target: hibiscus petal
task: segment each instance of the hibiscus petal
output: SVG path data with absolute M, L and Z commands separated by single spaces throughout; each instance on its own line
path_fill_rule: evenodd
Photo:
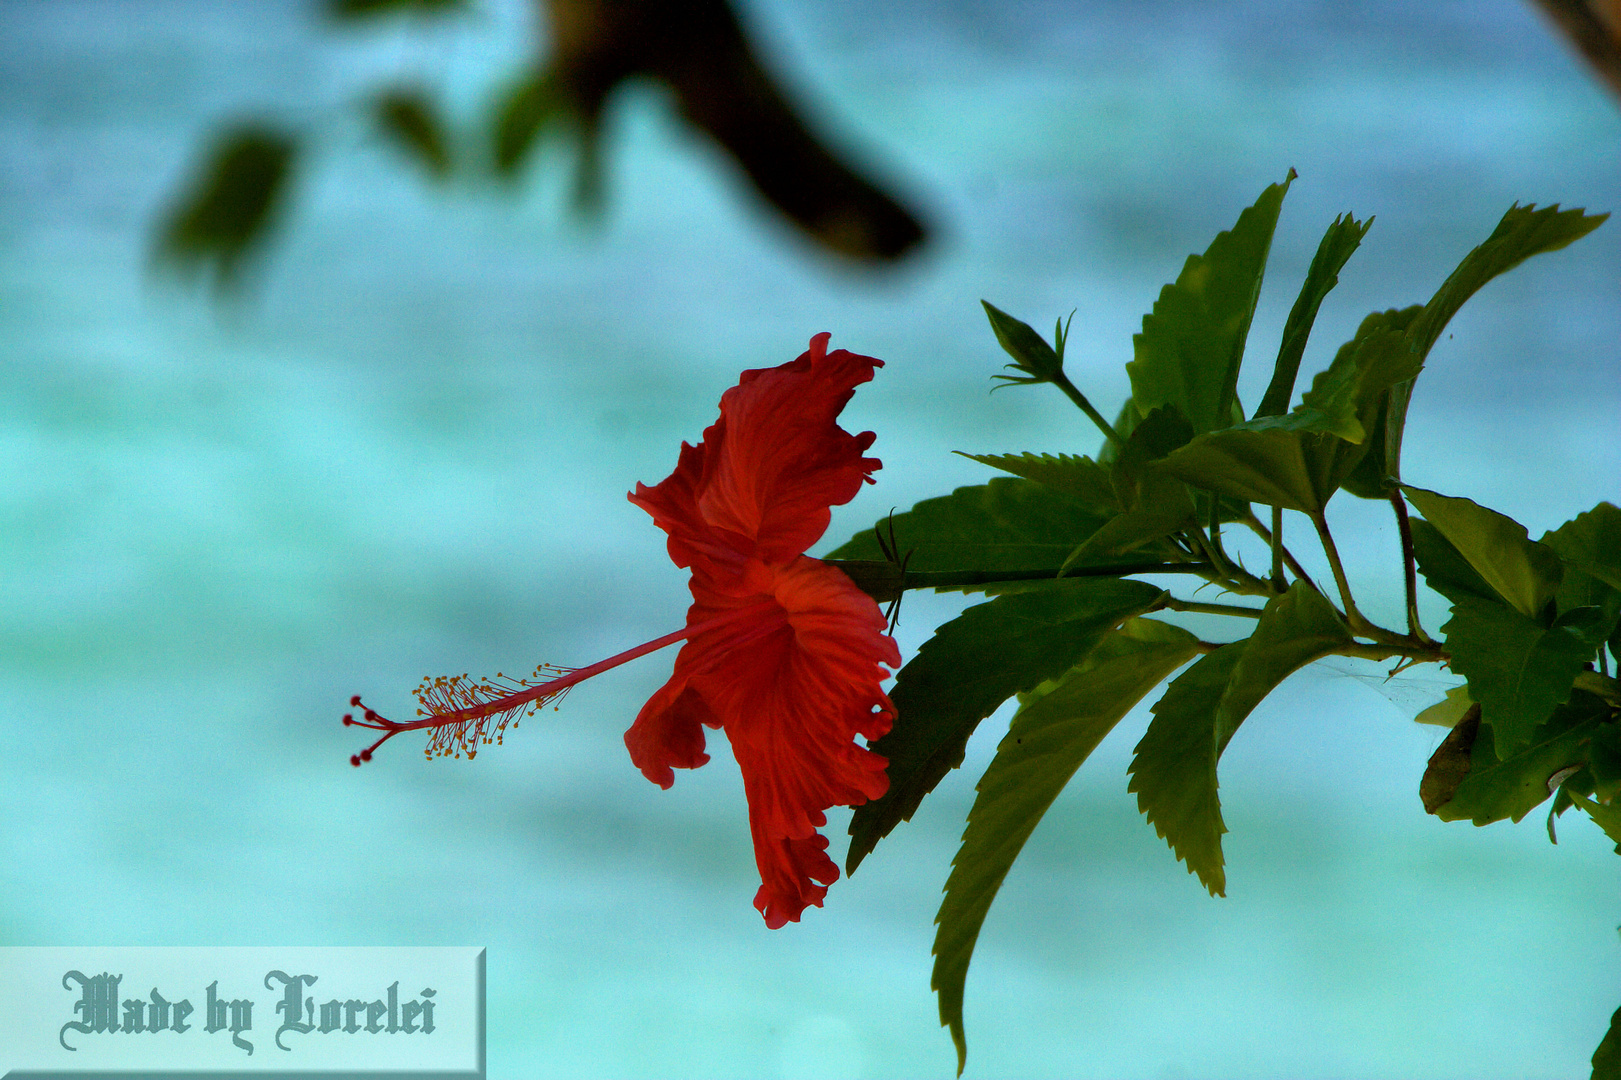
M 831 506 L 848 502 L 881 463 L 863 456 L 875 436 L 848 434 L 835 421 L 857 385 L 870 379 L 881 361 L 840 350 L 827 353 L 828 334 L 818 334 L 801 357 L 781 367 L 748 371 L 722 397 L 719 417 L 696 447 L 683 444 L 676 470 L 655 488 L 639 484 L 629 498 L 649 512 L 668 535 L 669 553 L 678 566 L 692 568 L 689 632 L 669 682 L 648 702 L 625 738 L 633 760 L 648 778 L 668 788 L 675 768 L 703 764 L 703 725 L 724 726 L 742 772 L 762 885 L 754 902 L 772 928 L 798 919 L 805 906 L 820 903 L 838 874 L 820 834 L 829 806 L 863 804 L 887 791 L 886 760 L 855 741 L 877 739 L 888 730 L 894 710 L 881 686 L 901 659 L 876 603 L 839 570 L 802 554 L 828 527 Z
M 706 741 L 702 726 L 719 727 L 720 722 L 697 692 L 689 687 L 678 656 L 675 674 L 643 707 L 624 738 L 632 760 L 648 779 L 666 789 L 673 785 L 673 768 L 697 768 L 711 760 L 704 750 Z
M 675 472 L 653 489 L 639 484 L 630 499 L 647 510 L 670 536 L 670 554 L 677 564 L 724 578 L 740 557 L 753 556 L 771 565 L 783 564 L 802 553 L 826 531 L 830 518 L 829 507 L 850 501 L 881 462 L 862 456 L 873 442 L 874 434 L 850 435 L 835 422 L 857 385 L 870 380 L 880 361 L 841 350 L 826 352 L 829 333 L 815 335 L 808 350 L 795 360 L 775 368 L 744 371 L 738 384 L 721 397 L 721 418 L 705 431 L 700 447 L 684 446 Z
M 627 499 L 652 515 L 656 525 L 668 534 L 667 549 L 674 564 L 681 568 L 704 566 L 711 576 L 721 576 L 724 567 L 738 567 L 754 551 L 753 537 L 719 532 L 703 519 L 698 504 L 708 453 L 708 436 L 713 427 L 706 432 L 706 441 L 696 448 L 683 441 L 676 468 L 668 478 L 653 488 L 639 483 Z
M 828 839 L 816 833 L 804 840 L 785 840 L 766 836 L 756 825 L 753 829 L 757 864 L 763 880 L 754 901 L 770 929 L 778 929 L 790 921 L 798 922 L 805 906 L 822 906 L 827 889 L 839 876 L 838 868 L 826 854 Z
M 746 597 L 711 591 L 695 576 L 689 625 L 711 620 L 728 610 L 752 605 L 761 611 L 690 638 L 675 665 L 683 699 L 695 691 L 726 731 L 743 776 L 758 863 L 764 884 L 756 903 L 772 926 L 796 919 L 807 904 L 818 903 L 837 873 L 816 830 L 826 823 L 825 809 L 835 805 L 857 805 L 882 795 L 888 788 L 885 759 L 855 742 L 856 735 L 875 740 L 888 730 L 893 707 L 881 688 L 890 667 L 898 667 L 901 659 L 877 605 L 841 572 L 817 560 L 801 556 L 785 567 L 763 573 L 771 591 Z

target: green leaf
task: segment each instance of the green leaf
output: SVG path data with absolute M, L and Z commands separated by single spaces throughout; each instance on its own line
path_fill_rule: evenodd
M 1621 1008 L 1612 1015 L 1610 1026 L 1600 1044 L 1595 1051 L 1591 1060 L 1592 1069 L 1591 1080 L 1621 1080 Z
M 381 93 L 373 103 L 375 119 L 381 133 L 420 165 L 434 180 L 442 180 L 450 176 L 452 165 L 448 140 L 443 122 L 435 105 L 422 91 L 412 88 L 399 88 Z
M 1526 529 L 1516 521 L 1465 498 L 1450 497 L 1404 484 L 1402 489 L 1411 503 L 1457 550 L 1502 599 L 1530 619 L 1541 619 L 1561 580 L 1564 571 L 1557 552 L 1551 548 L 1529 540 Z
M 1221 431 L 1203 434 L 1159 463 L 1166 472 L 1192 485 L 1237 498 L 1312 514 L 1320 512 L 1337 485 L 1333 467 L 1340 459 L 1324 441 L 1336 439 L 1332 435 L 1295 429 L 1295 417 L 1264 417 Z
M 1294 671 L 1351 643 L 1351 636 L 1328 600 L 1299 580 L 1287 592 L 1268 601 L 1251 638 L 1217 648 L 1176 679 L 1153 709 L 1154 718 L 1135 751 L 1128 790 L 1137 794 L 1140 811 L 1214 896 L 1224 894 L 1225 878 L 1220 838 L 1226 829 L 1220 813 L 1216 764 L 1230 738 L 1257 704 Z
M 1608 502 L 1601 502 L 1592 510 L 1579 515 L 1556 530 L 1545 534 L 1539 542 L 1553 549 L 1566 564 L 1566 574 L 1559 593 L 1559 609 L 1604 604 L 1609 596 L 1621 593 L 1621 509 Z
M 1493 278 L 1511 269 L 1534 255 L 1560 249 L 1593 231 L 1608 218 L 1610 214 L 1586 215 L 1583 209 L 1560 210 L 1557 204 L 1539 210 L 1534 204 L 1521 207 L 1516 203 L 1503 217 L 1488 239 L 1469 253 L 1426 305 L 1422 315 L 1412 328 L 1411 339 L 1420 355 L 1426 355 L 1451 318 L 1472 295 Z
M 1408 331 L 1408 347 L 1421 364 L 1451 318 L 1472 295 L 1492 279 L 1534 255 L 1559 249 L 1594 230 L 1610 215 L 1586 215 L 1580 208 L 1561 212 L 1557 205 L 1538 210 L 1533 204 L 1522 208 L 1517 203 L 1505 214 L 1489 238 L 1470 252 L 1432 297 Z M 1400 456 L 1407 409 L 1413 384 L 1410 380 L 1392 387 L 1383 442 L 1385 476 L 1400 478 Z
M 159 233 L 155 256 L 186 269 L 213 268 L 215 286 L 234 286 L 247 256 L 264 242 L 284 203 L 298 147 L 290 136 L 265 127 L 249 126 L 228 130 L 217 137 L 208 151 L 208 160 L 179 199 Z
M 1594 802 L 1573 791 L 1569 793 L 1573 803 L 1585 811 L 1616 845 L 1615 851 L 1621 854 L 1621 806 Z
M 1139 499 L 1139 505 L 1109 520 L 1066 558 L 1063 569 L 1093 563 L 1137 550 L 1176 533 L 1194 520 L 1194 507 L 1181 483 L 1168 476 L 1161 476 L 1158 483 L 1145 486 L 1146 496 Z
M 1217 714 L 1220 700 L 1248 643 L 1240 640 L 1207 654 L 1174 680 L 1153 708 L 1154 719 L 1135 749 L 1128 791 L 1138 794 L 1138 807 L 1177 855 L 1213 894 L 1223 893 L 1225 884 L 1220 838 L 1227 830 L 1221 816 L 1217 789 L 1216 764 L 1226 740 L 1219 737 Z
M 1356 420 L 1367 434 L 1362 443 L 1365 453 L 1343 481 L 1343 486 L 1358 497 L 1383 499 L 1387 497 L 1384 445 L 1391 395 L 1395 387 L 1389 387 L 1359 401 Z M 1401 335 L 1404 343 L 1406 331 L 1423 311 L 1422 305 L 1414 305 L 1407 308 L 1372 313 L 1363 320 L 1352 340 L 1341 347 L 1331 368 L 1366 351 L 1377 355 L 1383 363 L 1389 363 L 1392 335 Z
M 1415 716 L 1415 722 L 1449 728 L 1455 728 L 1474 703 L 1469 696 L 1467 685 L 1450 689 L 1446 693 L 1442 701 L 1426 708 Z
M 847 868 L 851 873 L 884 835 L 913 814 L 923 799 L 950 770 L 960 764 L 968 739 L 978 724 L 1013 694 L 1028 691 L 1079 663 L 1122 621 L 1146 612 L 1164 593 L 1142 582 L 1110 578 L 1058 580 L 1040 591 L 1005 595 L 965 610 L 961 616 L 941 626 L 899 673 L 890 696 L 897 712 L 891 731 L 871 746 L 888 760 L 889 789 L 882 798 L 857 807 L 852 818 Z
M 1014 362 L 1008 366 L 1026 373 L 1022 376 L 995 376 L 1013 383 L 1026 383 L 1052 381 L 1062 373 L 1062 356 L 1030 326 L 982 300 L 982 304 L 997 340 Z
M 1341 484 L 1343 489 L 1360 498 L 1385 500 L 1389 497 L 1385 468 L 1384 441 L 1390 402 L 1391 391 L 1387 390 L 1377 396 L 1375 407 L 1368 413 L 1369 419 L 1362 425 L 1370 434 L 1360 446 L 1362 453 Z
M 978 784 L 976 796 L 937 918 L 932 986 L 939 994 L 941 1023 L 949 1026 L 958 1049 L 959 1073 L 967 1055 L 962 1012 L 966 974 L 983 921 L 1007 873 L 1039 821 L 1075 771 L 1116 724 L 1150 690 L 1197 652 L 1197 638 L 1180 628 L 1150 619 L 1131 619 L 1102 642 L 1090 656 L 1058 680 L 1042 684 L 1025 698 L 994 758 Z
M 966 570 L 1007 571 L 1057 568 L 1074 548 L 1092 535 L 1108 516 L 1073 497 L 1033 480 L 997 478 L 984 485 L 959 488 L 950 495 L 926 500 L 892 519 L 899 555 L 908 558 L 909 571 L 947 571 Z M 830 559 L 878 560 L 884 556 L 873 532 L 867 530 L 829 554 Z M 878 527 L 887 537 L 892 520 L 879 521 Z
M 1123 512 L 1102 525 L 1093 535 L 1071 552 L 1063 564 L 1065 570 L 1132 551 L 1177 532 L 1193 520 L 1195 509 L 1182 483 L 1156 467 L 1157 461 L 1192 438 L 1192 430 L 1186 419 L 1173 407 L 1161 407 L 1152 411 L 1132 429 L 1117 459 L 1111 464 L 1111 479 L 1116 499 Z
M 1404 349 L 1403 329 L 1420 309 L 1375 313 L 1366 318 L 1354 338 L 1340 349 L 1329 369 L 1317 375 L 1298 408 L 1284 416 L 1268 415 L 1200 436 L 1165 461 L 1165 470 L 1197 486 L 1232 496 L 1311 514 L 1321 512 L 1331 496 L 1357 469 L 1370 448 L 1359 444 L 1377 419 L 1380 404 L 1392 384 L 1417 370 Z
M 1455 603 L 1463 597 L 1495 601 L 1499 599 L 1495 591 L 1474 569 L 1457 549 L 1432 525 L 1420 517 L 1409 520 L 1415 559 L 1428 587 Z
M 1317 375 L 1292 415 L 1298 417 L 1302 429 L 1331 432 L 1352 443 L 1362 444 L 1384 393 L 1394 385 L 1417 375 L 1422 363 L 1407 347 L 1402 320 L 1415 316 L 1419 308 L 1370 314 L 1352 341 L 1341 347 L 1330 367 Z
M 1433 811 L 1443 820 L 1470 820 L 1482 826 L 1505 818 L 1517 822 L 1550 796 L 1549 780 L 1565 770 L 1587 764 L 1587 744 L 1604 724 L 1604 705 L 1597 697 L 1578 691 L 1569 704 L 1560 707 L 1536 732 L 1536 737 L 1514 752 L 1504 752 L 1494 738 L 1494 730 L 1483 722 L 1473 742 L 1470 768 L 1450 800 Z
M 1117 434 L 1128 442 L 1135 429 L 1144 418 L 1145 411 L 1140 411 L 1135 401 L 1129 396 L 1122 406 L 1112 426 Z M 1119 459 L 1121 448 L 1112 439 L 1105 437 L 1098 451 L 1096 460 L 1102 465 L 1111 466 Z M 1188 436 L 1191 437 L 1191 427 Z
M 497 102 L 491 121 L 494 166 L 497 175 L 510 179 L 519 175 L 539 136 L 547 126 L 562 116 L 566 110 L 550 71 L 530 70 L 512 84 Z
M 1299 295 L 1286 321 L 1273 377 L 1256 412 L 1257 416 L 1281 415 L 1289 411 L 1289 405 L 1302 356 L 1317 313 L 1327 294 L 1337 285 L 1339 272 L 1362 241 L 1373 219 L 1360 223 L 1348 213 L 1336 218 L 1325 234 L 1313 259 Z
M 1594 784 L 1593 790 L 1597 798 L 1606 803 L 1612 802 L 1621 796 L 1621 725 L 1611 722 L 1603 726 L 1594 736 L 1588 747 L 1588 765 Z
M 1040 483 L 1077 499 L 1100 513 L 1113 513 L 1121 509 L 1108 469 L 1087 457 L 1065 454 L 1058 455 L 1025 453 L 1020 455 L 990 455 L 968 454 L 958 451 L 960 455 L 999 470 Z
M 1499 754 L 1515 755 L 1531 744 L 1535 729 L 1570 698 L 1575 677 L 1593 656 L 1597 643 L 1589 615 L 1596 609 L 1584 608 L 1562 615 L 1550 628 L 1494 601 L 1462 597 L 1453 603 L 1451 620 L 1442 627 L 1453 670 L 1467 679 L 1469 696 L 1482 706 L 1483 721 L 1492 727 Z
M 1127 364 L 1137 408 L 1145 413 L 1163 405 L 1174 405 L 1192 424 L 1197 434 L 1229 426 L 1245 343 L 1261 286 L 1270 246 L 1282 200 L 1295 175 L 1292 170 L 1285 182 L 1268 186 L 1254 205 L 1244 211 L 1231 231 L 1219 233 L 1203 256 L 1189 256 L 1175 284 L 1165 286 L 1134 340 L 1135 359 Z
M 1151 473 L 1151 466 L 1193 438 L 1194 432 L 1187 419 L 1175 407 L 1163 406 L 1152 410 L 1133 425 L 1120 452 L 1110 463 L 1112 481 L 1119 505 L 1128 509 L 1142 505 L 1143 501 L 1138 490 L 1143 478 Z

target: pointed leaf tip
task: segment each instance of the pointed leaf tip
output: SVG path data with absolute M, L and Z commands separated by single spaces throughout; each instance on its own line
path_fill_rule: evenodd
M 1048 808 L 1092 751 L 1137 702 L 1198 650 L 1198 639 L 1183 629 L 1151 619 L 1134 617 L 1109 636 L 1086 659 L 1061 676 L 1021 696 L 1021 707 L 977 787 L 977 795 L 938 911 L 931 985 L 938 992 L 941 1023 L 950 1027 L 959 1051 L 959 1067 L 965 1059 L 963 1000 L 967 972 L 983 922 L 1007 873 Z
M 1161 405 L 1174 405 L 1192 422 L 1196 433 L 1220 429 L 1229 425 L 1244 348 L 1256 305 L 1281 204 L 1294 175 L 1293 169 L 1283 183 L 1270 185 L 1251 207 L 1244 210 L 1231 230 L 1220 232 L 1202 255 L 1190 255 L 1176 281 L 1164 287 L 1134 340 L 1134 359 L 1126 365 L 1137 407 L 1145 413 Z

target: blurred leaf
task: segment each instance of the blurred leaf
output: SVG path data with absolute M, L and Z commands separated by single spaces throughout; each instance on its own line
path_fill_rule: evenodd
M 1373 219 L 1360 223 L 1348 213 L 1337 217 L 1326 232 L 1313 259 L 1299 295 L 1286 321 L 1273 377 L 1256 412 L 1257 416 L 1281 415 L 1289 411 L 1295 382 L 1303 352 L 1320 306 L 1328 293 L 1337 285 L 1339 272 L 1360 244 Z
M 397 14 L 421 17 L 436 16 L 470 10 L 471 6 L 466 0 L 327 0 L 327 9 L 329 16 L 342 21 L 360 20 Z
M 1452 669 L 1467 679 L 1469 696 L 1482 705 L 1484 723 L 1491 725 L 1499 754 L 1517 754 L 1530 745 L 1536 728 L 1571 696 L 1574 679 L 1594 654 L 1597 645 L 1592 618 L 1598 609 L 1585 608 L 1564 614 L 1549 628 L 1497 602 L 1463 596 L 1453 603 L 1451 620 L 1442 627 Z
M 216 286 L 233 286 L 247 256 L 264 242 L 284 202 L 298 146 L 291 137 L 262 126 L 245 126 L 223 132 L 212 142 L 206 163 L 177 201 L 158 237 L 155 257 L 191 270 L 212 266 Z
M 1591 1059 L 1592 1071 L 1590 1080 L 1621 1080 L 1621 1009 L 1617 1009 L 1612 1016 L 1609 1028 Z
M 1225 878 L 1220 838 L 1225 831 L 1218 798 L 1217 761 L 1236 730 L 1257 704 L 1294 671 L 1351 643 L 1350 634 L 1329 602 L 1300 580 L 1267 603 L 1251 638 L 1217 648 L 1176 679 L 1153 709 L 1154 718 L 1136 749 L 1128 791 L 1137 793 L 1140 810 L 1213 895 L 1224 894 Z
M 399 88 L 381 93 L 374 101 L 373 108 L 376 123 L 380 132 L 397 147 L 423 167 L 434 180 L 444 180 L 451 174 L 452 163 L 445 126 L 434 103 L 420 90 L 412 88 Z
M 499 176 L 510 179 L 517 177 L 528 159 L 539 136 L 548 124 L 564 115 L 564 104 L 550 72 L 536 69 L 528 72 L 513 84 L 497 103 L 491 122 L 495 170 Z
M 1403 491 L 1416 509 L 1446 538 L 1495 593 L 1528 618 L 1541 619 L 1562 578 L 1563 568 L 1558 555 L 1552 548 L 1529 540 L 1527 530 L 1515 520 L 1463 498 L 1450 497 L 1404 484 Z
M 1471 820 L 1479 826 L 1507 818 L 1517 822 L 1550 796 L 1548 781 L 1562 771 L 1585 764 L 1587 757 L 1586 744 L 1604 724 L 1605 709 L 1601 700 L 1578 690 L 1570 703 L 1559 708 L 1536 732 L 1536 738 L 1517 751 L 1507 754 L 1496 744 L 1493 727 L 1481 724 L 1471 751 L 1471 766 L 1451 798 L 1433 812 L 1443 820 Z
M 1020 376 L 994 375 L 1011 383 L 1030 383 L 1052 381 L 1062 372 L 1062 355 L 1051 346 L 1029 325 L 982 300 L 982 304 L 998 342 L 1015 363 L 1007 366 L 1023 372 Z
M 1197 638 L 1180 628 L 1150 619 L 1132 619 L 1104 640 L 1089 657 L 1055 682 L 1044 683 L 1026 697 L 980 782 L 938 915 L 932 987 L 939 993 L 941 1023 L 949 1026 L 958 1049 L 960 1071 L 967 1054 L 962 1012 L 966 974 L 982 923 L 1007 873 L 1043 815 L 1076 770 L 1114 726 L 1149 691 L 1197 651 Z
M 1421 364 L 1451 318 L 1472 295 L 1493 278 L 1505 272 L 1534 255 L 1559 249 L 1595 230 L 1609 215 L 1586 215 L 1582 209 L 1560 211 L 1557 205 L 1538 210 L 1533 204 L 1521 208 L 1517 203 L 1505 214 L 1489 238 L 1470 252 L 1440 287 L 1408 330 L 1408 347 Z M 1409 380 L 1392 387 L 1383 442 L 1385 476 L 1400 479 L 1400 457 L 1406 414 L 1413 383 Z
M 1254 312 L 1281 203 L 1295 172 L 1282 183 L 1269 186 L 1253 206 L 1244 211 L 1231 231 L 1219 233 L 1203 256 L 1189 256 L 1175 284 L 1165 286 L 1134 340 L 1135 359 L 1127 364 L 1136 406 L 1145 412 L 1162 405 L 1173 405 L 1190 420 L 1196 434 L 1228 426 L 1247 334 Z
M 898 675 L 890 695 L 897 712 L 891 731 L 872 745 L 872 750 L 888 759 L 889 792 L 857 808 L 851 820 L 847 868 L 851 873 L 882 837 L 913 814 L 923 799 L 947 773 L 961 763 L 966 742 L 979 723 L 1016 692 L 1026 692 L 1078 664 L 1120 623 L 1147 610 L 1164 592 L 1141 582 L 1109 578 L 1055 581 L 1038 592 L 1005 595 L 971 608 L 939 628 Z
M 1100 513 L 1116 513 L 1120 507 L 1108 470 L 1088 457 L 1065 454 L 980 455 L 957 452 L 962 456 L 1002 471 L 1034 481 L 1077 499 Z
M 900 557 L 908 558 L 909 571 L 993 570 L 998 571 L 1054 569 L 1109 516 L 1073 497 L 1033 480 L 997 478 L 984 485 L 958 488 L 953 494 L 920 502 L 909 511 L 879 522 L 877 527 L 887 536 L 892 522 Z M 872 531 L 862 532 L 826 556 L 831 559 L 880 559 L 884 556 Z

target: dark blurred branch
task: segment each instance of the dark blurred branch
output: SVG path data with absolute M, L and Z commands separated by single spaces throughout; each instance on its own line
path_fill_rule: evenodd
M 1617 97 L 1621 99 L 1621 0 L 1535 0 L 1589 63 Z
M 740 165 L 759 193 L 821 244 L 844 255 L 868 259 L 895 259 L 924 239 L 924 228 L 911 213 L 833 152 L 814 135 L 761 62 L 726 0 L 540 0 L 552 30 L 550 73 L 554 88 L 585 125 L 588 146 L 608 96 L 622 81 L 637 76 L 653 78 L 671 87 L 685 118 L 712 136 Z

